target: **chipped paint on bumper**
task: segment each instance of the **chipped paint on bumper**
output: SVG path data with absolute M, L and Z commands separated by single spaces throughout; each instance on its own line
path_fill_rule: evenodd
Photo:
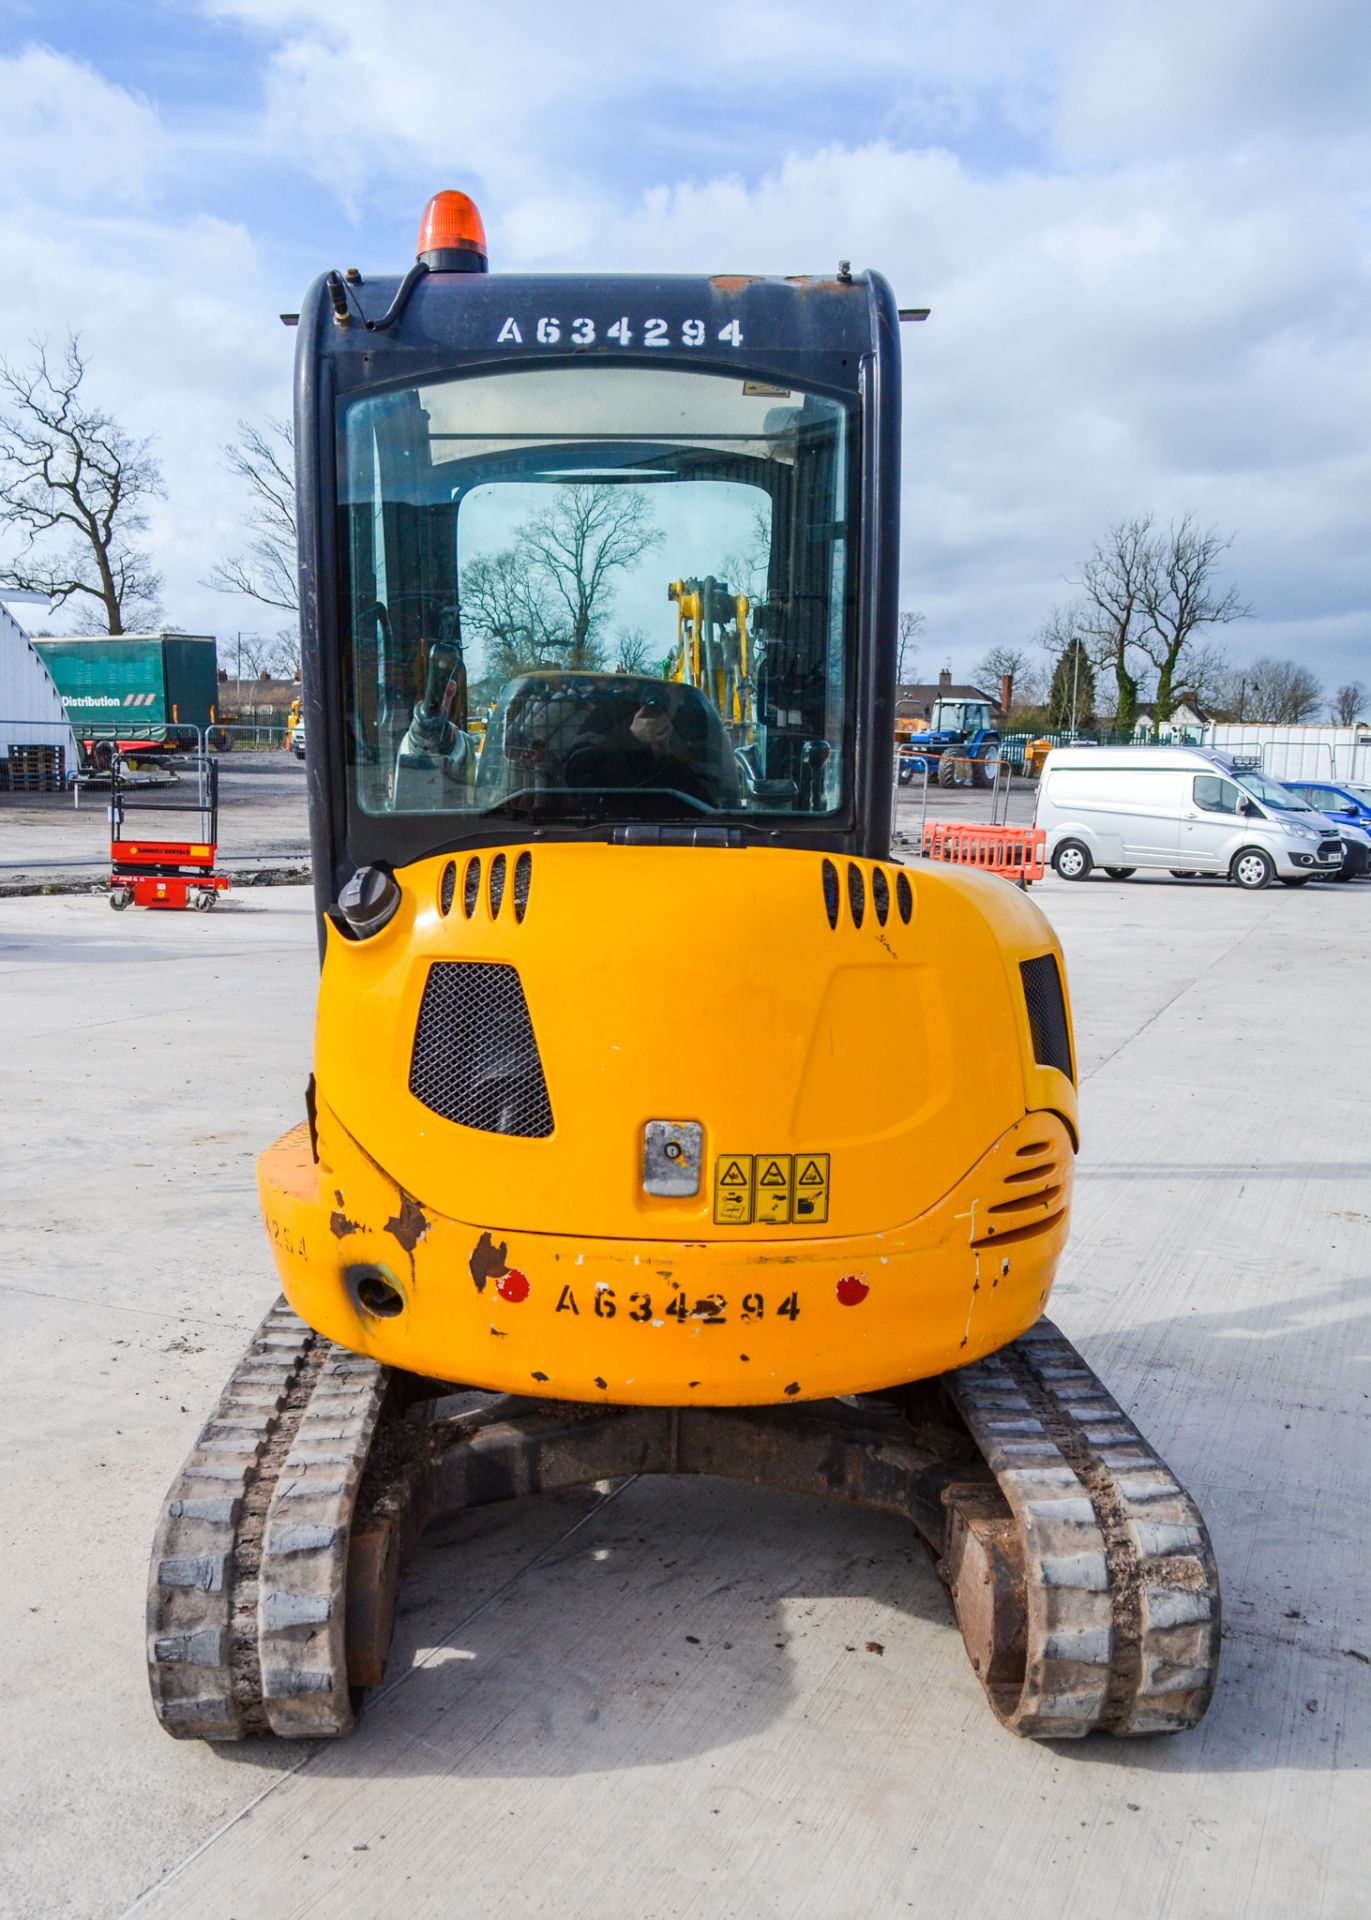
M 650 1405 L 748 1405 L 869 1391 L 943 1372 L 998 1349 L 1040 1318 L 1067 1232 L 1074 1155 L 1068 1129 L 1054 1113 L 1034 1112 L 1009 1129 L 949 1193 L 898 1230 L 863 1237 L 677 1242 L 548 1235 L 443 1216 L 399 1188 L 319 1102 L 316 1165 L 304 1126 L 282 1137 L 258 1162 L 261 1203 L 284 1292 L 297 1313 L 336 1343 L 412 1373 L 494 1390 L 582 1401 Z M 367 1311 L 361 1302 L 393 1288 L 403 1304 L 384 1316 Z M 1036 1203 L 1030 1149 L 1041 1145 L 1043 1201 Z

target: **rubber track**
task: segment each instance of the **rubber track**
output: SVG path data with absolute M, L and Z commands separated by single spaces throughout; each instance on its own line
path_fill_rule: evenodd
M 991 1704 L 1004 1725 L 1037 1738 L 1077 1738 L 1095 1730 L 1132 1735 L 1179 1731 L 1198 1723 L 1213 1691 L 1219 1653 L 1220 1597 L 1216 1564 L 1198 1507 L 1059 1330 L 1045 1319 L 1008 1347 L 943 1379 L 1018 1523 L 1024 1553 L 1027 1642 L 1024 1681 L 1016 1699 L 990 1689 Z
M 385 1372 L 371 1361 L 333 1347 L 300 1322 L 282 1299 L 267 1314 L 197 1439 L 164 1504 L 152 1555 L 148 1607 L 148 1664 L 153 1703 L 164 1728 L 176 1737 L 230 1741 L 268 1730 L 325 1737 L 349 1730 L 353 1717 L 346 1680 L 343 1622 L 347 1542 L 352 1510 L 384 1391 Z

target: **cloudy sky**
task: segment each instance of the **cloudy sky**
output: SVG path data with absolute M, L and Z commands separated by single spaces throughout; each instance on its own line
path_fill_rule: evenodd
M 237 421 L 287 410 L 293 337 L 277 323 L 321 268 L 404 270 L 425 198 L 439 186 L 464 186 L 483 208 L 495 270 L 829 271 L 840 256 L 884 270 L 903 304 L 929 304 L 932 320 L 906 332 L 904 601 L 929 619 L 920 667 L 968 673 L 990 644 L 1028 641 L 1110 522 L 1149 509 L 1163 519 L 1190 511 L 1234 536 L 1228 571 L 1258 616 L 1226 634 L 1232 655 L 1297 654 L 1328 683 L 1371 676 L 1371 234 L 1371 16 L 1362 0 L 1123 0 L 1109 8 L 1066 0 L 759 1 L 682 7 L 559 0 L 0 0 L 0 353 L 22 361 L 34 334 L 82 330 L 94 394 L 135 431 L 155 434 L 169 492 L 151 528 L 170 620 L 196 631 L 274 630 L 272 613 L 202 587 L 213 561 L 239 544 L 243 499 L 220 459 Z

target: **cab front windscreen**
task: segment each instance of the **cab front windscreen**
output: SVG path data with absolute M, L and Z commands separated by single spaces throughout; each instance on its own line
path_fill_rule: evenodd
M 546 822 L 832 814 L 847 805 L 851 778 L 852 703 L 849 412 L 838 400 L 732 375 L 636 367 L 582 366 L 455 378 L 365 395 L 342 410 L 339 451 L 346 760 L 352 804 L 368 815 L 512 815 Z
M 1258 770 L 1244 769 L 1235 773 L 1234 777 L 1241 786 L 1271 808 L 1280 811 L 1311 812 L 1315 811 L 1298 794 L 1281 785 Z

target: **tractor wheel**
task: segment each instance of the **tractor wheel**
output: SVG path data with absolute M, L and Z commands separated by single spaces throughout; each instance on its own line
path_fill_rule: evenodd
M 996 787 L 1001 759 L 1000 749 L 997 744 L 986 747 L 972 762 L 972 779 L 976 786 L 987 790 Z
M 950 749 L 945 749 L 939 758 L 937 766 L 938 784 L 945 790 L 969 785 L 972 777 L 971 763 L 965 755 Z

